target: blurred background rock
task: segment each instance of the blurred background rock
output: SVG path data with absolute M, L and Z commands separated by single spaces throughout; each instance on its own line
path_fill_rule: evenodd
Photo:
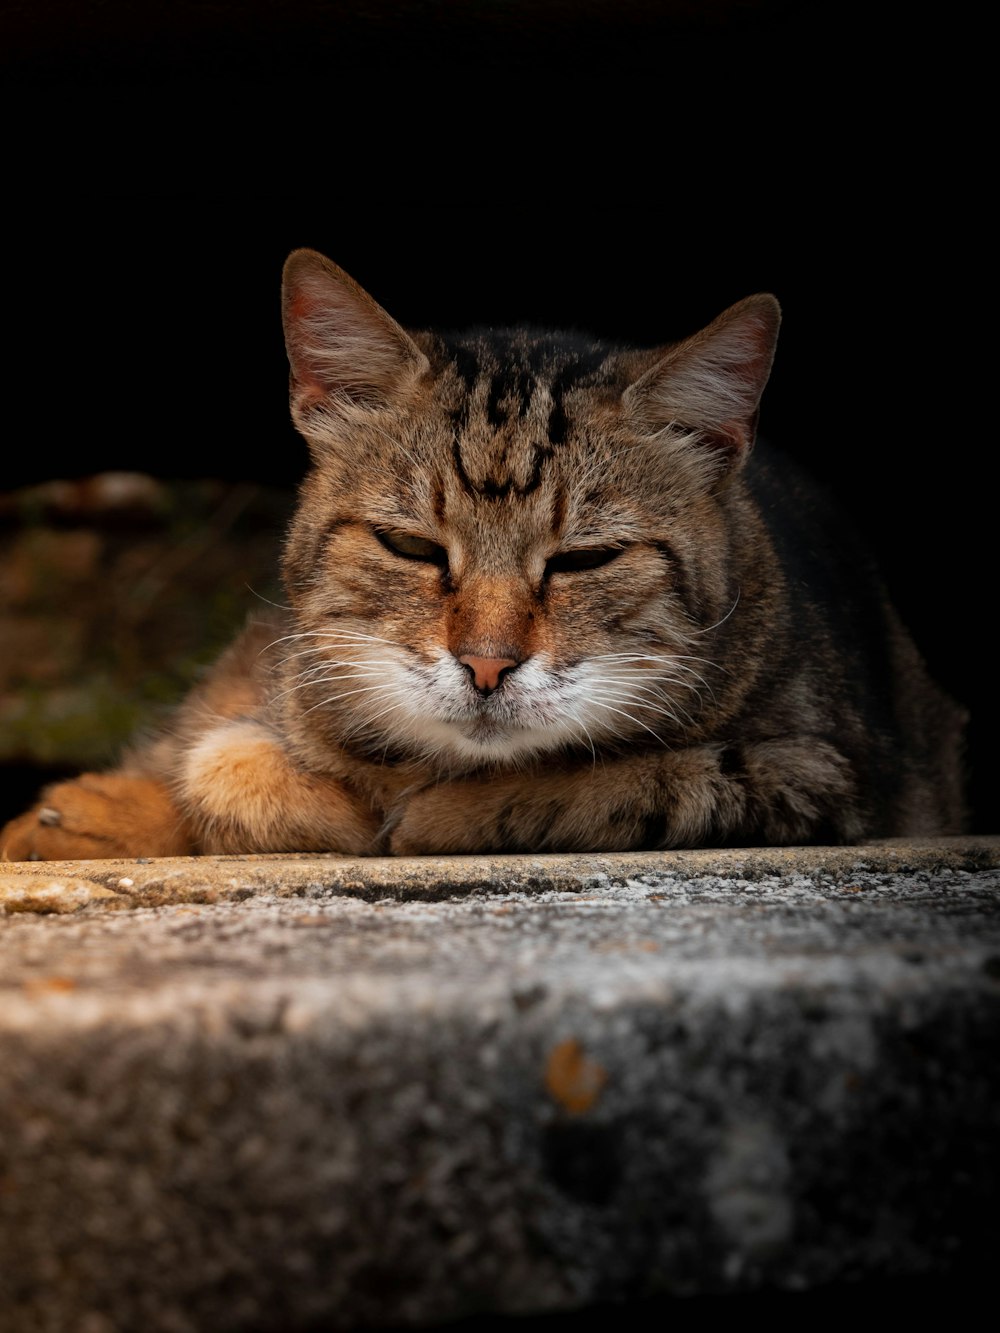
M 0 791 L 5 812 L 13 813 L 43 780 L 109 764 L 135 733 L 157 725 L 257 606 L 281 599 L 275 571 L 279 542 L 292 502 L 292 492 L 253 484 L 206 480 L 166 482 L 142 473 L 110 472 L 90 477 L 29 486 L 0 495 Z

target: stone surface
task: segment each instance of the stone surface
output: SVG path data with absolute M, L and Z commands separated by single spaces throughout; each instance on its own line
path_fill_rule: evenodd
M 118 896 L 112 891 L 93 881 L 70 876 L 53 875 L 48 873 L 16 876 L 0 875 L 0 913 L 29 912 L 41 914 L 75 912 L 95 901 L 108 901 Z
M 116 895 L 62 916 L 16 911 L 0 923 L 0 1325 L 12 1333 L 240 1330 L 249 1333 L 424 1326 L 471 1315 L 568 1310 L 672 1296 L 822 1290 L 861 1279 L 945 1278 L 990 1264 L 1000 1236 L 996 1212 L 1000 1103 L 1000 839 L 857 848 L 385 861 L 308 856 L 75 863 L 74 874 Z M 30 883 L 40 866 L 5 866 L 6 879 Z

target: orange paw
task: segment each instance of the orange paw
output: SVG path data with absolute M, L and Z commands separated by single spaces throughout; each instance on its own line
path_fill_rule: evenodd
M 228 722 L 206 733 L 188 753 L 178 779 L 178 790 L 198 833 L 199 846 L 207 853 L 282 852 L 320 851 L 362 855 L 372 851 L 379 827 L 375 815 L 335 777 L 310 773 L 296 766 L 270 729 L 249 719 Z
M 182 817 L 163 786 L 151 779 L 113 774 L 83 774 L 77 779 L 48 786 L 33 809 L 9 822 L 0 833 L 0 859 L 8 861 L 97 859 L 121 857 L 187 855 L 193 852 L 192 842 Z

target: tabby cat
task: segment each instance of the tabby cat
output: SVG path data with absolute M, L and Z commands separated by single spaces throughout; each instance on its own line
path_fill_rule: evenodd
M 0 835 L 8 860 L 290 850 L 396 854 L 626 849 L 858 840 L 873 836 L 956 833 L 962 829 L 961 712 L 933 686 L 866 558 L 824 499 L 754 435 L 759 401 L 769 374 L 779 323 L 779 303 L 766 293 L 742 300 L 684 342 L 649 350 L 606 345 L 577 334 L 482 329 L 458 336 L 404 330 L 340 268 L 313 250 L 296 250 L 284 266 L 283 308 L 294 420 L 313 456 L 282 558 L 289 610 L 255 618 L 155 741 L 136 747 L 117 770 L 55 785 Z

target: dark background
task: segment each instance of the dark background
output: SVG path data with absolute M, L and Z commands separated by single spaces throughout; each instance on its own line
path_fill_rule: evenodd
M 937 678 L 973 713 L 971 756 L 976 830 L 995 833 L 997 714 L 990 657 L 995 596 L 993 434 L 985 409 L 989 260 L 977 65 L 987 37 L 961 9 L 918 17 L 909 6 L 607 0 L 402 3 L 177 4 L 7 3 L 0 19 L 0 64 L 6 128 L 2 487 L 125 467 L 165 478 L 214 476 L 294 486 L 307 460 L 289 424 L 278 302 L 281 262 L 295 245 L 325 250 L 406 325 L 540 321 L 651 344 L 684 336 L 751 291 L 773 290 L 784 306 L 784 325 L 761 430 L 825 478 L 880 555 L 891 588 Z

